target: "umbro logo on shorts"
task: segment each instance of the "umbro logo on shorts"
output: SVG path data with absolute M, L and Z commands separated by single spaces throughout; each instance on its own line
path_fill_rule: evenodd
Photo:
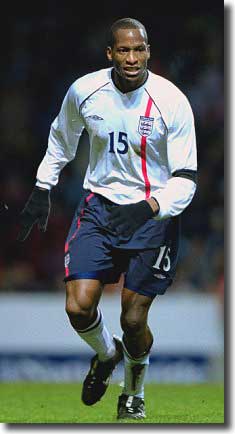
M 164 279 L 167 277 L 164 275 L 155 273 L 153 276 L 159 279 Z

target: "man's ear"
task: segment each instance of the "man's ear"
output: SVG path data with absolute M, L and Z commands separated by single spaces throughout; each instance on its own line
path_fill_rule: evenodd
M 112 49 L 109 45 L 106 50 L 107 59 L 110 61 L 112 61 Z
M 148 60 L 150 57 L 150 45 L 147 46 L 148 52 Z

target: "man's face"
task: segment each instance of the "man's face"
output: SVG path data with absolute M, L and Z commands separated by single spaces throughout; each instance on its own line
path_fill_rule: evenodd
M 120 78 L 130 83 L 138 85 L 138 83 L 142 80 L 147 68 L 147 64 L 150 54 L 149 46 L 146 42 L 144 35 L 143 29 L 120 29 L 115 32 L 115 42 L 113 48 L 109 47 L 107 49 L 107 56 L 109 60 L 113 62 L 114 69 Z

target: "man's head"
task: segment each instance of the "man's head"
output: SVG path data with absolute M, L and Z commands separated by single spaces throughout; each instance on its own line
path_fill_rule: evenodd
M 122 83 L 134 88 L 139 86 L 145 80 L 147 68 L 147 63 L 150 56 L 150 52 L 146 30 L 143 24 L 136 20 L 131 18 L 124 18 L 117 21 L 111 26 L 109 38 L 109 44 L 107 48 L 107 54 L 108 60 L 112 61 L 116 75 L 116 79 Z

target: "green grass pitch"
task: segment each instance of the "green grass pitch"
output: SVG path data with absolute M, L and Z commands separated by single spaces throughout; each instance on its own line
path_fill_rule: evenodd
M 102 400 L 95 405 L 90 407 L 83 405 L 80 398 L 81 392 L 81 384 L 31 383 L 0 383 L 0 423 L 30 423 L 89 424 L 114 424 L 118 423 L 171 424 L 224 424 L 224 396 L 223 385 L 201 384 L 193 385 L 163 384 L 147 384 L 145 390 L 145 399 L 147 418 L 141 421 L 135 421 L 125 420 L 121 422 L 116 420 L 116 408 L 118 396 L 121 392 L 121 387 L 111 383 Z

